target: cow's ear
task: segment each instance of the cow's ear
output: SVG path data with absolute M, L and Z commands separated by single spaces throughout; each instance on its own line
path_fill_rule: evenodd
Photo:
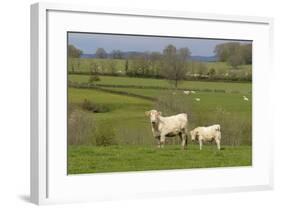
M 147 116 L 151 115 L 150 114 L 150 111 L 146 111 L 145 114 Z

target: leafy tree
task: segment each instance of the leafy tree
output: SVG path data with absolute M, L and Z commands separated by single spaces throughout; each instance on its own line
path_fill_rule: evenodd
M 80 58 L 81 54 L 82 56 L 82 52 L 81 50 L 77 48 L 73 45 L 69 44 L 71 45 L 68 45 L 68 56 L 71 58 Z
M 216 70 L 213 68 L 211 68 L 208 73 L 209 76 L 212 77 L 216 74 Z
M 107 58 L 107 54 L 105 50 L 102 48 L 98 48 L 96 51 L 96 57 L 99 58 L 103 59 Z
M 111 54 L 113 59 L 122 59 L 123 57 L 122 51 L 118 50 L 113 50 Z
M 178 52 L 181 57 L 181 59 L 186 60 L 188 60 L 190 58 L 191 54 L 190 50 L 186 47 L 184 48 L 180 48 Z
M 230 65 L 234 68 L 237 68 L 238 66 L 243 64 L 244 62 L 243 63 L 243 58 L 241 54 L 234 54 L 230 56 L 227 61 L 229 64 Z
M 73 45 L 69 44 L 67 49 L 68 51 L 68 61 L 70 65 L 72 73 L 73 72 L 75 71 L 74 62 L 75 64 L 75 59 L 79 59 L 82 54 L 82 51 L 81 50 L 77 48 Z M 79 69 L 80 64 L 78 67 Z
M 216 46 L 214 51 L 219 59 L 221 61 L 226 62 L 232 66 L 233 68 L 237 68 L 239 65 L 246 64 L 252 64 L 252 44 L 241 44 L 237 42 L 230 42 L 226 43 L 220 44 Z
M 220 61 L 224 62 L 228 61 L 229 57 L 234 54 L 237 53 L 239 53 L 240 47 L 240 43 L 236 42 L 229 42 L 227 43 L 219 44 L 215 47 L 214 51 L 216 55 L 219 59 Z

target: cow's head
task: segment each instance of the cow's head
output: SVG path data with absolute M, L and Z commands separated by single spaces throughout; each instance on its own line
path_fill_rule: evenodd
M 146 110 L 145 115 L 150 117 L 150 120 L 152 125 L 156 125 L 158 123 L 159 119 L 160 115 L 161 117 L 161 112 L 160 112 L 156 110 L 149 110 L 151 111 L 147 111 Z
M 195 141 L 197 137 L 198 133 L 199 132 L 195 130 L 191 130 L 193 131 L 190 131 L 191 139 L 193 141 Z

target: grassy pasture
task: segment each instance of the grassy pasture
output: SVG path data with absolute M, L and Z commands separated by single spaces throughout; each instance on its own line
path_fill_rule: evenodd
M 156 88 L 160 86 L 169 88 L 170 86 L 166 80 L 142 78 L 136 78 L 105 76 L 100 76 L 101 81 L 97 82 L 106 85 L 102 88 L 157 98 L 160 94 L 168 100 L 179 100 L 179 106 L 192 105 L 192 116 L 190 122 L 190 128 L 200 125 L 206 125 L 225 122 L 222 132 L 222 139 L 227 141 L 227 136 L 241 141 L 234 146 L 225 143 L 221 146 L 225 149 L 220 152 L 217 151 L 215 145 L 204 145 L 201 152 L 198 146 L 193 144 L 189 146 L 187 151 L 181 151 L 178 139 L 168 141 L 164 149 L 157 149 L 155 140 L 152 136 L 149 120 L 144 114 L 145 111 L 158 107 L 153 101 L 135 97 L 106 92 L 95 89 L 90 89 L 68 88 L 68 103 L 77 111 L 82 111 L 88 118 L 93 120 L 94 125 L 106 129 L 113 129 L 118 145 L 106 146 L 108 147 L 97 146 L 93 143 L 76 144 L 68 146 L 68 173 L 72 174 L 79 173 L 90 173 L 124 171 L 152 170 L 169 169 L 192 168 L 222 167 L 229 166 L 247 166 L 251 165 L 251 141 L 251 133 L 251 117 L 252 113 L 251 100 L 251 83 L 230 83 L 216 82 L 184 81 L 180 86 L 181 88 L 202 90 L 208 89 L 213 91 L 199 91 L 189 96 L 183 94 L 182 90 L 167 90 Z M 97 104 L 106 106 L 110 111 L 101 113 L 95 113 L 83 110 L 81 105 L 85 99 Z M 82 83 L 87 83 L 89 76 L 83 75 L 69 75 L 69 80 Z M 249 126 L 242 132 L 231 131 L 228 136 L 225 129 L 240 129 L 244 122 Z M 221 109 L 231 114 L 227 118 L 221 121 L 222 116 L 218 113 L 217 109 Z M 243 100 L 242 95 L 246 95 L 250 100 L 247 102 Z M 170 115 L 163 106 L 162 112 L 166 115 Z M 141 88 L 141 86 L 152 86 L 155 88 Z M 218 92 L 214 92 L 214 90 L 224 90 L 226 93 Z M 197 97 L 201 98 L 200 102 L 193 100 Z M 123 87 L 113 87 L 110 85 L 120 85 Z M 133 88 L 129 85 L 139 86 L 139 88 Z M 90 137 L 95 137 L 95 131 Z M 176 95 L 172 94 L 176 91 Z M 198 116 L 200 119 L 196 120 Z
M 250 96 L 246 94 L 242 93 L 226 93 L 216 92 L 218 93 L 210 92 L 196 92 L 196 94 L 185 95 L 182 90 L 175 91 L 173 90 L 168 90 L 146 89 L 126 88 L 110 87 L 102 87 L 105 89 L 109 89 L 113 91 L 123 91 L 138 95 L 151 97 L 152 98 L 157 98 L 161 94 L 171 94 L 176 93 L 177 96 L 183 96 L 187 98 L 191 98 L 193 100 L 194 106 L 196 110 L 200 110 L 206 112 L 213 110 L 216 108 L 223 108 L 228 111 L 236 113 L 247 114 L 251 111 L 251 102 L 245 102 L 243 99 L 243 95 L 247 95 L 250 99 Z M 195 98 L 200 98 L 201 102 L 195 101 Z
M 193 144 L 188 146 L 188 150 L 181 150 L 179 146 L 172 145 L 168 145 L 163 149 L 158 149 L 154 146 L 110 146 L 106 147 L 86 146 L 68 146 L 68 174 L 85 173 L 118 172 L 127 171 L 160 170 L 171 169 L 205 168 L 211 167 L 242 166 L 249 166 L 252 162 L 251 146 L 244 146 L 234 147 L 224 146 L 224 150 L 217 151 L 213 145 L 204 145 L 202 150 L 200 152 L 198 145 Z

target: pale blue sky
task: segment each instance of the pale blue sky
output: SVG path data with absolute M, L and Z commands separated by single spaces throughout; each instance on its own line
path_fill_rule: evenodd
M 213 51 L 216 45 L 227 42 L 234 42 L 234 40 L 203 39 L 189 38 L 158 37 L 144 36 L 123 35 L 101 34 L 78 33 L 68 33 L 69 37 L 69 44 L 73 44 L 73 45 L 81 50 L 86 54 L 94 54 L 97 48 L 104 48 L 109 54 L 112 50 L 131 51 L 141 51 L 139 52 L 148 51 L 157 51 L 161 52 L 168 44 L 172 44 L 178 48 L 187 47 L 189 48 L 193 56 L 212 56 L 214 55 Z M 251 43 L 251 41 L 236 41 L 243 43 Z

